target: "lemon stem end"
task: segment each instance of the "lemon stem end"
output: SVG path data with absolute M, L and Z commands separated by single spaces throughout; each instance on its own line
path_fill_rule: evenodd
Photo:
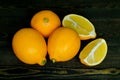
M 51 59 L 51 60 L 54 64 L 56 61 L 55 59 Z
M 47 60 L 43 60 L 41 63 L 37 63 L 41 66 L 44 66 L 47 62 Z
M 43 20 L 46 24 L 47 22 L 48 24 L 49 20 L 48 18 L 44 18 Z

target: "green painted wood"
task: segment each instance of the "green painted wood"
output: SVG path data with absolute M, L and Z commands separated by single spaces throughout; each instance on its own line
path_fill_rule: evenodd
M 118 0 L 68 0 L 70 1 L 62 0 L 33 0 L 26 0 L 22 1 L 18 0 L 1 0 L 0 3 L 0 80 L 7 79 L 12 79 L 10 80 L 17 79 L 21 79 L 19 80 L 28 79 L 57 79 L 68 79 L 73 80 L 71 79 L 92 80 L 114 80 L 112 79 L 119 80 L 120 78 L 120 1 Z M 49 59 L 47 55 L 48 60 L 46 66 L 42 67 L 38 65 L 28 65 L 23 63 L 17 59 L 13 52 L 11 44 L 12 38 L 15 32 L 20 29 L 26 27 L 30 27 L 30 20 L 35 13 L 44 9 L 48 9 L 52 10 L 60 16 L 61 20 L 62 20 L 65 15 L 71 13 L 75 13 L 83 16 L 89 19 L 94 25 L 96 30 L 97 36 L 97 38 L 101 37 L 105 39 L 107 41 L 108 47 L 108 51 L 107 55 L 105 59 L 102 63 L 98 65 L 93 67 L 89 67 L 82 65 L 79 61 L 78 57 L 79 53 L 78 54 L 75 58 L 69 61 L 60 63 L 55 63 L 53 64 Z M 80 52 L 84 46 L 92 40 L 88 40 L 86 41 L 82 41 Z

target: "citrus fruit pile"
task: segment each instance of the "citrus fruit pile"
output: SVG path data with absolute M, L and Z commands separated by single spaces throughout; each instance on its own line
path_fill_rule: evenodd
M 80 15 L 74 14 L 69 14 L 64 17 L 61 21 L 58 15 L 52 11 L 50 10 L 42 10 L 33 15 L 33 16 L 30 23 L 31 25 L 31 27 L 27 28 L 23 28 L 17 31 L 14 35 L 12 41 L 12 47 L 15 54 L 18 59 L 27 64 L 38 64 L 42 66 L 46 64 L 47 61 L 46 56 L 48 53 L 49 57 L 49 58 L 53 63 L 58 62 L 63 62 L 68 61 L 74 58 L 80 50 L 79 56 L 80 62 L 85 65 L 88 66 L 94 66 L 100 64 L 104 59 L 107 53 L 107 44 L 105 40 L 106 39 L 101 38 L 95 39 L 96 37 L 96 34 L 94 26 L 88 19 Z M 80 51 L 81 44 L 81 40 L 87 40 L 89 39 L 94 39 L 94 40 L 89 43 Z

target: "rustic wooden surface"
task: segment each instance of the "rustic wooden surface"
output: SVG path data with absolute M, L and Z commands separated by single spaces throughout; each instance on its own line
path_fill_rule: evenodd
M 13 80 L 14 79 L 21 79 L 19 80 L 27 79 L 31 80 L 40 79 L 71 79 L 92 80 L 120 80 L 120 1 L 118 0 L 67 0 L 23 0 L 25 1 L 17 0 L 1 0 L 0 3 L 0 80 L 9 79 Z M 48 55 L 47 58 L 48 60 L 46 66 L 42 67 L 38 65 L 28 65 L 21 62 L 16 58 L 13 52 L 11 45 L 11 41 L 14 33 L 21 28 L 26 27 L 30 27 L 30 20 L 34 13 L 44 9 L 48 9 L 52 10 L 58 14 L 62 20 L 63 17 L 67 14 L 71 13 L 75 13 L 83 16 L 89 19 L 94 25 L 96 30 L 97 36 L 97 38 L 100 37 L 104 38 L 107 42 L 108 46 L 108 52 L 106 57 L 104 61 L 99 65 L 93 67 L 89 67 L 82 65 L 79 61 L 78 56 L 79 54 L 73 59 L 67 62 L 59 63 L 54 63 L 54 64 L 48 59 Z M 82 41 L 82 45 L 80 51 L 87 43 L 91 41 L 92 40 L 87 40 L 89 41 Z

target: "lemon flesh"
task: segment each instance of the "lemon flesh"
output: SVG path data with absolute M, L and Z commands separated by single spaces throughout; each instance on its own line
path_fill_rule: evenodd
M 66 27 L 71 28 L 76 31 L 79 35 L 81 39 L 82 40 L 86 40 L 91 38 L 95 38 L 96 36 L 96 34 L 94 26 L 88 19 L 82 16 L 75 14 L 69 14 L 67 15 L 63 18 L 62 23 L 63 27 Z
M 82 63 L 88 66 L 94 66 L 99 64 L 103 61 L 106 56 L 107 52 L 107 44 L 105 40 L 101 38 L 97 39 L 91 42 L 84 48 L 83 49 L 80 53 L 79 57 L 81 62 Z

